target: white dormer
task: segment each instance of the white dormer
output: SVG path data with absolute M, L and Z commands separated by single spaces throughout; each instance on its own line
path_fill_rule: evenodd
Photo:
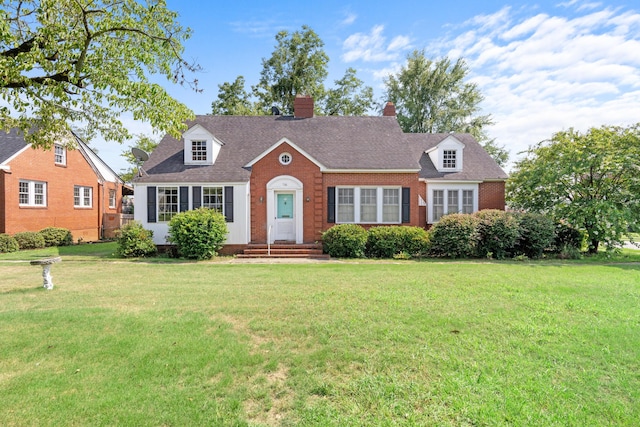
M 439 172 L 458 172 L 463 170 L 463 156 L 464 144 L 452 135 L 450 135 L 442 141 L 435 147 L 425 152 L 429 155 L 432 162 L 436 167 Z
M 184 147 L 184 165 L 214 165 L 223 143 L 219 141 L 201 125 L 197 124 L 183 133 Z

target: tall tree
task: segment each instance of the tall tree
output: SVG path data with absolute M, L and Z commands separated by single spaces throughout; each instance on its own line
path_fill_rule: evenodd
M 557 219 L 564 219 L 574 226 L 581 228 L 587 235 L 590 253 L 596 253 L 601 242 L 609 249 L 617 247 L 630 226 L 640 224 L 640 123 L 629 127 L 604 126 L 581 133 L 572 129 L 554 134 L 550 141 L 544 141 L 529 149 L 525 158 L 517 163 L 507 185 L 507 197 L 509 205 L 513 208 L 548 214 Z
M 256 107 L 252 104 L 250 94 L 244 89 L 245 85 L 245 80 L 243 76 L 238 76 L 234 82 L 230 83 L 226 82 L 222 84 L 218 85 L 218 99 L 212 102 L 212 114 L 217 115 L 257 115 Z
M 462 58 L 453 63 L 446 57 L 437 61 L 426 58 L 425 52 L 416 50 L 407 57 L 407 63 L 394 75 L 390 75 L 385 81 L 387 92 L 387 100 L 395 103 L 398 121 L 405 132 L 417 133 L 462 132 L 472 133 L 478 140 L 484 138 L 483 128 L 493 123 L 489 115 L 478 115 L 483 98 L 476 84 L 464 81 L 470 71 Z
M 259 100 L 260 108 L 266 112 L 274 105 L 278 107 L 286 114 L 292 114 L 294 98 L 298 94 L 310 95 L 316 100 L 324 97 L 324 89 L 323 82 L 328 75 L 327 66 L 329 59 L 323 48 L 325 44 L 309 26 L 303 26 L 301 31 L 290 32 L 281 30 L 276 36 L 276 47 L 271 57 L 262 61 L 263 68 L 259 83 L 253 89 L 256 96 Z
M 323 103 L 323 114 L 328 115 L 357 116 L 361 116 L 365 114 L 374 107 L 374 102 L 373 89 L 368 86 L 364 86 L 364 82 L 356 77 L 356 70 L 349 67 L 341 79 L 335 81 L 335 87 L 327 91 Z
M 136 140 L 134 144 L 129 146 L 128 149 L 122 152 L 120 156 L 127 160 L 129 166 L 126 170 L 122 170 L 120 174 L 121 179 L 126 182 L 132 182 L 133 178 L 139 173 L 139 162 L 132 153 L 131 149 L 135 147 L 147 153 L 151 153 L 157 146 L 158 142 L 153 138 L 143 134 L 136 135 Z
M 144 3 L 134 0 L 0 0 L 0 96 L 9 106 L 0 108 L 0 128 L 20 127 L 27 134 L 27 140 L 38 146 L 49 147 L 53 144 L 52 136 L 67 132 L 74 123 L 81 123 L 90 137 L 98 131 L 108 140 L 123 141 L 130 136 L 120 120 L 120 114 L 132 111 L 134 119 L 146 121 L 159 130 L 178 136 L 186 120 L 194 115 L 188 108 L 171 97 L 160 85 L 151 82 L 150 76 L 156 73 L 174 82 L 193 86 L 197 91 L 197 81 L 188 81 L 184 74 L 199 68 L 183 59 L 183 42 L 189 38 L 191 32 L 177 24 L 177 14 L 167 9 L 165 0 L 149 0 Z

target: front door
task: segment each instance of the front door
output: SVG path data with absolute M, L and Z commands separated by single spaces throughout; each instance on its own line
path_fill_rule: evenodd
M 295 224 L 295 211 L 294 207 L 295 193 L 291 192 L 276 192 L 276 207 L 275 230 L 275 240 L 296 241 Z

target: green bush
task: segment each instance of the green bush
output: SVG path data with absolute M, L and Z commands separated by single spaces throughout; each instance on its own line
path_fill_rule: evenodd
M 362 226 L 354 224 L 338 224 L 325 231 L 322 236 L 323 240 L 324 251 L 333 257 L 342 258 L 361 258 L 365 257 L 365 253 L 368 236 L 368 232 Z
M 524 255 L 529 258 L 539 258 L 543 255 L 544 251 L 549 249 L 553 245 L 555 232 L 555 227 L 552 219 L 544 215 L 532 213 L 519 213 L 515 215 L 519 223 L 519 230 L 520 238 L 516 246 L 516 254 L 520 255 Z
M 582 250 L 585 237 L 581 231 L 562 220 L 556 222 L 555 227 L 555 233 L 553 245 L 553 251 L 557 253 L 569 251 L 573 253 L 573 249 L 577 250 L 578 252 Z
M 474 257 L 477 255 L 478 233 L 478 224 L 479 220 L 476 216 L 467 214 L 450 214 L 444 216 L 429 230 L 430 240 L 430 254 L 437 257 L 462 258 Z
M 154 233 L 150 230 L 144 229 L 141 223 L 137 221 L 133 221 L 126 224 L 120 229 L 118 233 L 116 255 L 123 258 L 136 257 L 144 257 L 155 256 L 157 253 L 157 248 L 152 238 Z
M 225 242 L 228 231 L 224 215 L 212 209 L 202 207 L 194 210 L 183 212 L 174 216 L 169 223 L 169 235 L 168 239 L 171 243 L 176 245 L 178 256 L 190 259 L 209 259 L 216 255 Z
M 43 248 L 45 247 L 45 241 L 42 235 L 36 232 L 25 231 L 17 233 L 13 236 L 17 242 L 19 246 L 20 250 L 34 249 Z
M 419 227 L 403 226 L 377 226 L 369 229 L 366 247 L 366 256 L 377 258 L 391 258 L 402 253 L 415 257 L 424 255 L 427 251 L 428 243 L 428 233 L 423 229 Z
M 500 210 L 490 209 L 476 212 L 474 215 L 478 220 L 478 256 L 500 259 L 504 259 L 513 255 L 517 243 L 519 238 L 519 224 L 516 218 L 510 213 Z
M 0 253 L 4 253 L 15 252 L 19 250 L 19 245 L 14 237 L 7 234 L 2 233 L 0 236 Z
M 43 236 L 45 243 L 45 247 L 69 246 L 73 243 L 73 239 L 70 230 L 63 228 L 52 227 L 48 227 L 39 231 L 39 233 Z

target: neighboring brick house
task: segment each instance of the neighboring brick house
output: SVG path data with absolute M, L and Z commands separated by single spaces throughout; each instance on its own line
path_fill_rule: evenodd
M 335 116 L 313 117 L 313 99 L 299 96 L 294 101 L 294 116 L 199 116 L 191 122 L 180 140 L 166 135 L 143 166 L 144 173 L 133 182 L 136 204 L 135 219 L 153 231 L 156 244 L 165 244 L 169 221 L 175 213 L 203 206 L 218 209 L 226 215 L 229 231 L 225 253 L 239 251 L 248 244 L 281 241 L 308 243 L 320 240 L 323 232 L 337 223 L 356 223 L 368 227 L 374 225 L 406 225 L 427 227 L 445 213 L 472 212 L 486 208 L 504 209 L 504 186 L 507 175 L 472 137 L 466 134 L 404 134 L 398 124 L 393 104 L 388 104 L 382 117 Z
M 14 234 L 25 231 L 38 231 L 49 226 L 67 228 L 72 232 L 74 241 L 96 241 L 103 237 L 113 237 L 122 208 L 123 181 L 80 139 L 73 135 L 69 135 L 70 141 L 55 143 L 51 150 L 35 149 L 25 142 L 23 134 L 14 129 L 9 132 L 0 132 L 0 233 Z

